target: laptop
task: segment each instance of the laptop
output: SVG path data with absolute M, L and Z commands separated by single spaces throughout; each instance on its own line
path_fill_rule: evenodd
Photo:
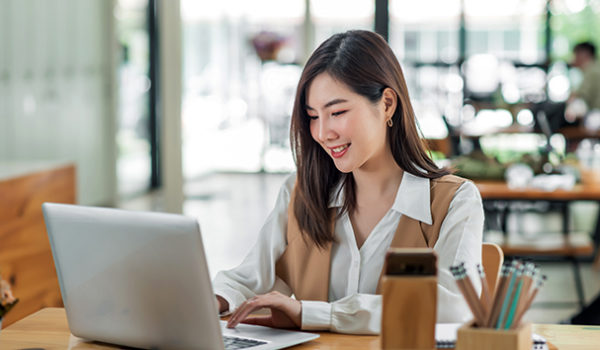
M 138 212 L 115 209 L 44 203 L 43 212 L 71 333 L 85 339 L 139 348 L 212 349 L 279 349 L 312 340 L 320 336 L 315 334 L 242 324 L 233 329 L 225 328 L 226 322 L 219 319 L 199 227 L 195 219 L 173 214 Z

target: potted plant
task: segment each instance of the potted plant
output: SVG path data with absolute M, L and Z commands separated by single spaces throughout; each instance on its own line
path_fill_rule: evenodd
M 1 330 L 2 320 L 5 314 L 9 312 L 15 305 L 19 300 L 13 296 L 10 286 L 8 282 L 2 279 L 0 274 L 0 328 Z
M 279 51 L 286 41 L 286 38 L 274 32 L 262 31 L 257 34 L 251 39 L 251 43 L 260 59 L 262 63 L 269 61 L 274 61 L 277 59 L 277 55 Z

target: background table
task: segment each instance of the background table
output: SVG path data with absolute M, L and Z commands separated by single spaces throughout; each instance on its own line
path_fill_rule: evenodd
M 515 189 L 509 188 L 505 181 L 475 181 L 484 202 L 539 201 L 547 201 L 559 204 L 562 212 L 563 222 L 561 230 L 562 236 L 558 241 L 563 243 L 554 247 L 546 247 L 537 244 L 521 245 L 512 244 L 508 239 L 507 223 L 507 212 L 509 208 L 508 204 L 504 205 L 504 210 L 499 211 L 501 226 L 505 240 L 500 245 L 505 255 L 526 257 L 541 256 L 561 257 L 570 261 L 573 267 L 575 283 L 579 307 L 584 308 L 585 299 L 578 259 L 584 257 L 591 257 L 594 253 L 595 247 L 600 241 L 600 226 L 597 222 L 593 235 L 593 243 L 588 236 L 579 235 L 579 238 L 586 238 L 582 244 L 573 244 L 574 240 L 569 236 L 569 203 L 573 201 L 593 201 L 600 202 L 600 183 L 591 179 L 587 180 L 582 183 L 578 183 L 570 190 L 545 191 L 533 188 Z M 564 304 L 562 301 L 552 304 Z M 488 208 L 486 214 L 491 213 Z

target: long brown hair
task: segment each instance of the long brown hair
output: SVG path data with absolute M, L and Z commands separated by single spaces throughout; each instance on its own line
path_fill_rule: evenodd
M 345 84 L 356 93 L 365 97 L 373 103 L 380 101 L 385 88 L 392 88 L 397 96 L 397 108 L 392 118 L 393 126 L 388 129 L 388 137 L 393 157 L 400 168 L 414 175 L 427 178 L 437 178 L 450 173 L 447 169 L 439 168 L 431 159 L 419 134 L 414 113 L 401 67 L 392 50 L 381 36 L 370 31 L 355 30 L 334 35 L 321 44 L 313 53 L 304 67 L 297 89 L 292 115 L 290 135 L 291 145 L 297 168 L 297 180 L 294 201 L 294 213 L 302 232 L 320 248 L 335 240 L 330 223 L 333 214 L 327 209 L 331 196 L 338 196 L 332 191 L 340 181 L 344 181 L 344 191 L 345 199 L 341 213 L 351 212 L 356 208 L 355 185 L 352 173 L 344 174 L 337 169 L 330 157 L 312 137 L 309 124 L 310 120 L 306 112 L 306 90 L 317 75 L 326 72 L 335 79 Z

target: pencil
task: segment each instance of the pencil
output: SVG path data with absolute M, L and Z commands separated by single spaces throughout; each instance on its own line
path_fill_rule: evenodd
M 460 264 L 461 271 L 463 275 L 467 290 L 479 314 L 478 321 L 478 326 L 483 327 L 485 326 L 484 321 L 485 323 L 485 316 L 486 312 L 475 289 L 472 281 L 470 277 L 467 273 L 463 263 Z
M 478 270 L 481 281 L 482 287 L 482 302 L 484 311 L 485 319 L 487 319 L 487 315 L 489 314 L 491 306 L 491 297 L 488 284 L 486 278 L 485 273 L 481 265 L 477 263 L 477 270 Z
M 517 276 L 517 273 L 520 269 L 521 263 L 514 259 L 511 265 L 510 278 L 505 296 L 501 307 L 500 314 L 498 318 L 495 323 L 495 329 L 501 329 L 507 312 L 509 301 L 511 300 L 514 290 L 513 290 Z
M 537 269 L 534 263 L 529 262 L 525 266 L 525 270 L 523 278 L 523 286 L 518 297 L 518 302 L 515 317 L 521 313 L 525 305 L 530 294 L 530 289 L 533 282 L 533 279 L 537 272 Z
M 512 299 L 510 307 L 506 321 L 504 324 L 503 329 L 509 329 L 511 325 L 514 318 L 516 312 L 517 306 L 523 285 L 523 278 L 521 277 L 518 281 L 517 287 Z
M 507 315 L 503 325 L 501 325 L 501 329 L 508 329 L 514 318 L 520 298 L 522 293 L 524 280 L 526 276 L 528 269 L 528 264 L 522 263 L 519 268 L 517 275 L 516 285 L 510 300 L 509 307 L 507 310 Z
M 476 322 L 478 317 L 475 307 L 467 293 L 465 284 L 464 283 L 463 277 L 461 274 L 459 266 L 453 266 L 449 268 L 451 269 L 450 270 L 453 275 L 461 293 L 465 299 L 466 302 L 471 311 Z
M 500 274 L 500 279 L 495 291 L 492 304 L 492 308 L 486 320 L 486 327 L 493 327 L 494 322 L 498 316 L 500 311 L 501 304 L 501 300 L 503 300 L 506 292 L 506 288 L 508 284 L 508 278 L 510 271 L 511 263 L 507 261 L 502 266 Z
M 476 324 L 482 325 L 483 319 L 482 320 L 483 315 L 481 315 L 480 310 L 476 305 L 480 302 L 474 299 L 467 289 L 465 278 L 464 278 L 466 274 L 464 269 L 459 266 L 451 266 L 450 270 L 454 277 L 460 290 L 464 297 L 466 302 L 472 313 Z
M 544 274 L 537 279 L 536 285 L 530 296 L 528 298 L 524 307 L 521 311 L 521 313 L 516 316 L 515 321 L 511 327 L 513 329 L 517 327 L 520 323 L 522 318 L 526 312 L 530 307 L 535 297 L 547 278 Z

